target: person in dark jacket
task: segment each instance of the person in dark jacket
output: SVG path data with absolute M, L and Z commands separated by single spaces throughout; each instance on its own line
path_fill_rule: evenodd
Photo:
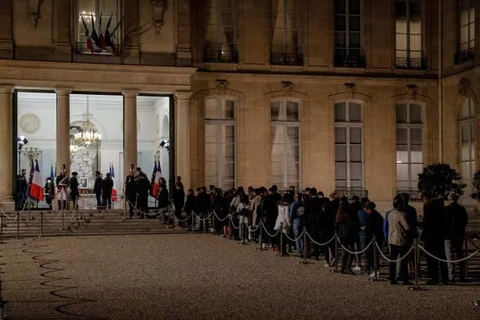
M 359 224 L 359 236 L 360 250 L 364 250 L 368 244 L 366 227 L 367 225 L 367 221 L 368 215 L 366 211 L 365 206 L 369 201 L 369 199 L 365 197 L 361 199 L 360 204 L 361 202 L 361 207 L 357 212 L 357 216 Z M 364 261 L 364 270 L 361 275 L 368 275 L 369 271 L 366 265 L 367 255 L 365 251 L 363 255 Z
M 178 226 L 180 227 L 184 225 L 180 220 L 182 219 L 182 210 L 184 206 L 185 197 L 185 193 L 183 189 L 183 185 L 177 181 L 175 184 L 175 191 L 173 194 L 173 201 L 175 209 L 175 216 L 178 220 Z
M 192 220 L 190 216 L 191 215 L 195 212 L 196 212 L 196 201 L 193 189 L 188 189 L 186 199 L 184 206 L 184 210 L 188 218 L 189 216 L 190 218 L 187 220 L 188 230 L 193 230 L 191 229 L 195 226 L 192 225 Z
M 422 236 L 426 251 L 435 256 L 441 259 L 446 259 L 445 252 L 445 209 L 443 199 L 439 198 L 434 198 L 425 192 L 422 197 L 424 203 L 423 214 L 424 212 L 423 220 L 421 225 L 423 228 Z M 427 264 L 428 274 L 430 278 L 426 283 L 428 285 L 434 285 L 439 284 L 439 261 L 431 256 L 427 255 Z M 441 277 L 441 282 L 444 284 L 448 284 L 448 271 L 446 263 L 440 261 Z
M 102 195 L 103 183 L 103 179 L 101 173 L 98 171 L 96 171 L 95 175 L 96 177 L 94 185 L 94 189 L 93 192 L 95 193 L 97 204 L 97 210 L 101 210 L 102 208 Z
M 307 248 L 313 248 L 313 255 L 316 260 L 320 259 L 319 258 L 319 246 L 315 242 L 319 243 L 323 240 L 322 233 L 322 218 L 324 215 L 323 203 L 322 199 L 318 197 L 316 188 L 311 188 L 310 192 L 311 196 L 310 201 L 306 205 L 305 210 L 305 214 L 306 228 L 313 241 L 307 242 Z M 310 250 L 307 249 L 307 258 L 309 258 Z
M 113 180 L 110 173 L 107 173 L 105 178 L 103 181 L 103 206 L 106 208 L 111 209 L 112 199 Z
M 344 246 L 347 250 L 343 249 L 341 257 L 341 268 L 340 272 L 344 274 L 355 274 L 351 268 L 352 260 L 352 255 L 346 250 L 353 251 L 354 249 L 353 245 L 356 238 L 355 231 L 351 227 L 351 221 L 348 217 L 348 210 L 349 206 L 348 201 L 347 198 L 341 199 L 339 208 L 336 216 L 335 225 L 335 230 L 342 246 Z
M 459 195 L 451 193 L 448 197 L 448 204 L 445 209 L 445 224 L 446 228 L 445 241 L 445 253 L 447 260 L 453 260 L 453 253 L 456 253 L 456 259 L 460 259 L 464 258 L 464 253 L 462 248 L 465 237 L 465 229 L 468 222 L 468 215 L 464 207 L 458 204 Z M 460 283 L 465 281 L 466 264 L 463 260 L 459 265 Z M 453 263 L 447 263 L 449 281 L 454 283 L 454 267 Z
M 132 171 L 131 170 L 128 176 L 127 174 L 125 185 L 125 194 L 127 202 L 128 202 L 129 208 L 130 219 L 132 219 L 134 214 L 134 210 L 136 201 L 136 185 L 137 183 Z
M 374 238 L 376 242 L 380 248 L 384 240 L 383 230 L 383 226 L 384 220 L 380 213 L 376 209 L 376 204 L 373 202 L 367 202 L 365 205 L 365 210 L 367 215 L 365 229 L 366 244 L 370 243 Z M 365 261 L 364 272 L 372 277 L 376 275 L 369 272 L 374 271 L 375 263 L 379 267 L 380 260 L 380 256 L 378 253 L 376 261 L 374 261 L 373 252 L 374 249 L 372 245 L 365 253 Z
M 78 190 L 79 184 L 77 178 L 78 174 L 77 172 L 73 172 L 69 182 L 70 193 L 70 197 L 73 203 L 73 210 L 77 210 L 77 203 L 79 195 L 79 188 Z
M 161 181 L 159 181 L 159 185 L 158 198 L 157 206 L 160 217 L 161 220 L 163 215 L 163 220 L 164 224 L 169 224 L 169 213 L 168 209 L 169 201 L 169 194 L 165 183 Z
M 140 218 L 142 219 L 145 217 L 145 213 L 148 213 L 148 198 L 150 187 L 150 183 L 145 173 L 140 170 L 142 169 L 138 168 L 137 169 L 137 186 L 136 190 L 137 196 L 137 208 L 140 212 L 141 216 Z

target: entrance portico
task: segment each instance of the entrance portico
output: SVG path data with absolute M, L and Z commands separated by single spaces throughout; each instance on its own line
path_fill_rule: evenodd
M 118 124 L 117 131 L 123 127 L 123 158 L 121 172 L 127 172 L 131 164 L 137 165 L 138 161 L 137 98 L 142 94 L 174 97 L 175 119 L 171 119 L 170 124 L 175 126 L 174 135 L 171 139 L 177 162 L 172 164 L 174 175 L 180 175 L 186 184 L 190 181 L 189 161 L 190 157 L 189 139 L 190 137 L 189 114 L 191 76 L 197 69 L 191 68 L 103 65 L 0 60 L 0 151 L 0 162 L 0 175 L 2 179 L 0 186 L 0 207 L 13 209 L 14 179 L 18 169 L 14 157 L 17 149 L 13 118 L 15 113 L 14 90 L 23 90 L 27 91 L 44 90 L 54 91 L 56 95 L 55 119 L 50 125 L 56 125 L 55 144 L 55 162 L 57 173 L 63 164 L 70 169 L 70 157 L 71 95 L 76 93 L 89 94 L 121 94 L 123 98 L 123 108 L 122 123 Z M 118 186 L 123 186 L 123 182 L 118 180 Z M 163 121 L 162 117 L 154 121 Z M 49 176 L 46 171 L 43 176 Z M 146 172 L 152 169 L 147 167 Z M 180 160 L 181 166 L 177 166 Z

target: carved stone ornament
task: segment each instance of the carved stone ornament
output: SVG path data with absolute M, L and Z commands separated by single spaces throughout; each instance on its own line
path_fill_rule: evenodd
M 30 16 L 32 20 L 33 26 L 35 28 L 37 28 L 38 22 L 40 20 L 41 16 L 41 7 L 44 1 L 45 0 L 29 0 L 29 10 Z
M 294 86 L 292 82 L 287 81 L 283 81 L 282 84 L 282 90 L 285 96 L 290 96 L 293 90 Z
M 415 98 L 418 93 L 418 87 L 414 84 L 407 84 L 407 90 L 406 94 L 409 99 L 414 100 L 415 100 Z
M 344 85 L 346 97 L 348 99 L 353 99 L 356 89 L 356 85 L 353 83 L 345 83 Z
M 218 92 L 219 95 L 226 95 L 226 93 L 228 82 L 225 80 L 217 80 L 216 83 L 216 85 Z
M 162 28 L 164 24 L 164 15 L 165 13 L 168 9 L 168 1 L 166 0 L 152 0 L 152 4 L 153 24 L 157 35 L 160 34 Z
M 35 114 L 31 113 L 27 113 L 23 115 L 22 115 L 19 120 L 19 125 L 21 129 L 24 133 L 30 134 L 34 134 L 35 133 L 39 130 L 41 126 L 41 122 L 39 117 Z
M 470 83 L 468 79 L 463 78 L 459 80 L 458 87 L 458 93 L 461 95 L 466 96 L 470 90 Z

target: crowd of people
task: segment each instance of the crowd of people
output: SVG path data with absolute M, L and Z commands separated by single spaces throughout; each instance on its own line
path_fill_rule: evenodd
M 389 263 L 389 280 L 392 285 L 400 284 L 411 285 L 414 268 L 414 253 L 411 249 L 416 238 L 420 237 L 425 249 L 435 257 L 426 255 L 429 280 L 425 284 L 448 284 L 456 281 L 465 282 L 465 262 L 459 262 L 459 278 L 454 278 L 454 264 L 442 262 L 436 259 L 452 260 L 454 256 L 458 259 L 464 258 L 463 245 L 468 217 L 465 208 L 458 203 L 458 195 L 450 193 L 446 207 L 443 199 L 435 198 L 426 193 L 422 195 L 423 207 L 423 217 L 419 217 L 415 208 L 409 204 L 410 199 L 407 193 L 398 194 L 393 200 L 392 207 L 383 217 L 376 209 L 375 203 L 366 198 L 338 196 L 335 192 L 327 197 L 315 188 L 306 188 L 300 193 L 293 187 L 281 194 L 275 185 L 267 189 L 250 187 L 246 190 L 242 187 L 224 191 L 214 186 L 189 189 L 184 203 L 183 185 L 177 181 L 173 196 L 175 212 L 179 227 L 201 230 L 207 226 L 185 217 L 195 212 L 199 220 L 216 215 L 212 220 L 212 231 L 226 238 L 262 242 L 258 244 L 277 251 L 282 255 L 287 255 L 289 246 L 295 247 L 299 258 L 325 259 L 325 267 L 335 266 L 335 243 L 334 234 L 338 237 L 342 250 L 339 261 L 341 273 L 357 275 L 351 268 L 355 256 L 352 252 L 362 252 L 363 266 L 360 274 L 375 277 L 373 245 L 368 246 L 374 238 L 380 248 L 388 247 L 389 259 L 394 261 L 400 259 L 400 263 L 394 262 Z M 304 229 L 308 234 L 306 244 L 301 234 Z M 266 229 L 260 238 L 260 222 Z

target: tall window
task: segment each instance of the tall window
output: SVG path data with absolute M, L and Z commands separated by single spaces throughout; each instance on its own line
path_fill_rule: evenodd
M 236 0 L 207 0 L 206 15 L 205 59 L 205 61 L 218 62 L 238 62 L 238 55 L 236 45 Z
M 122 40 L 122 33 L 123 27 L 121 21 L 122 9 L 120 0 L 77 0 L 78 23 L 76 39 L 76 49 L 77 53 L 87 54 L 108 55 L 115 55 L 119 54 Z
M 348 188 L 362 188 L 364 184 L 363 181 L 363 123 L 362 108 L 361 104 L 354 102 L 337 102 L 335 105 L 335 185 L 337 189 Z
M 339 66 L 356 67 L 364 67 L 364 61 L 361 50 L 361 0 L 335 0 L 335 65 Z
M 271 163 L 271 175 L 272 183 L 282 188 L 293 186 L 300 189 L 300 150 L 299 146 L 300 134 L 299 109 L 299 103 L 287 100 L 278 100 L 271 103 L 272 144 Z
M 396 157 L 397 177 L 397 189 L 407 191 L 417 189 L 418 181 L 418 174 L 422 172 L 423 168 L 423 143 L 422 134 L 423 130 L 422 109 L 420 105 L 407 103 L 396 105 L 396 137 L 397 153 Z
M 298 0 L 271 0 L 272 41 L 271 56 L 271 63 L 276 64 L 303 65 L 303 58 L 300 43 L 301 32 L 300 31 L 300 13 Z
M 475 170 L 476 165 L 475 160 L 476 133 L 475 126 L 475 107 L 472 99 L 468 97 L 463 104 L 461 109 L 460 120 L 460 141 L 461 151 L 460 156 L 461 172 L 463 177 L 465 181 L 470 182 L 469 185 L 470 186 Z
M 420 69 L 424 68 L 424 61 L 422 58 L 422 17 L 421 0 L 396 0 L 396 67 L 399 68 Z
M 472 0 L 460 0 L 460 19 L 459 51 L 456 56 L 456 63 L 461 63 L 470 60 L 474 59 L 475 53 L 475 8 Z
M 224 98 L 207 99 L 205 106 L 205 184 L 208 185 L 212 184 L 223 189 L 231 188 L 235 186 L 235 102 Z

